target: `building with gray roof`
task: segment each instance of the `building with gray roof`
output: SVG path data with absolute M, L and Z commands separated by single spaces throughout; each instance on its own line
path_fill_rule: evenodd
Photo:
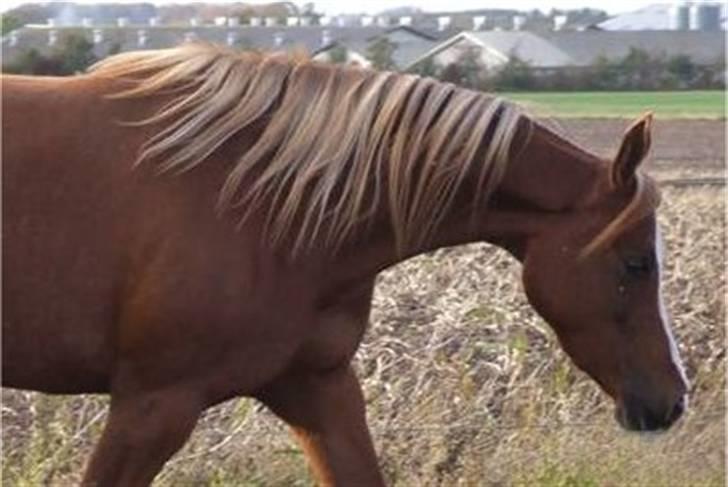
M 717 63 L 725 58 L 725 38 L 723 32 L 697 31 L 651 31 L 617 32 L 588 30 L 584 31 L 554 31 L 538 33 L 519 31 L 462 32 L 438 44 L 408 65 L 408 69 L 428 59 L 442 66 L 455 62 L 466 52 L 475 52 L 482 64 L 488 68 L 496 68 L 508 62 L 509 58 L 516 57 L 530 64 L 533 68 L 548 69 L 589 66 L 601 58 L 615 60 L 625 57 L 632 48 L 643 50 L 653 56 L 669 56 L 684 55 L 690 57 L 697 64 L 709 65 Z
M 64 38 L 71 35 L 81 35 L 93 44 L 94 54 L 101 59 L 111 53 L 143 49 L 156 49 L 172 47 L 188 41 L 200 40 L 243 49 L 252 49 L 264 51 L 294 51 L 299 50 L 314 54 L 336 43 L 363 51 L 369 43 L 382 36 L 387 37 L 398 47 L 394 55 L 396 62 L 406 64 L 434 45 L 436 39 L 429 34 L 421 33 L 411 28 L 401 27 L 387 28 L 373 25 L 364 27 L 320 26 L 240 26 L 232 27 L 207 25 L 197 26 L 138 25 L 82 27 L 62 27 L 50 25 L 29 25 L 12 32 L 3 37 L 3 63 L 11 63 L 23 50 L 34 49 L 43 54 L 48 54 L 62 44 Z
M 334 48 L 342 48 L 350 53 L 350 60 L 358 64 L 366 65 L 365 59 L 369 45 L 377 39 L 383 38 L 391 42 L 394 48 L 392 59 L 396 67 L 401 68 L 409 65 L 436 45 L 440 41 L 431 33 L 427 33 L 405 26 L 389 29 L 374 36 L 356 39 L 339 37 L 335 39 L 330 43 L 311 52 L 318 59 L 328 60 L 328 56 Z

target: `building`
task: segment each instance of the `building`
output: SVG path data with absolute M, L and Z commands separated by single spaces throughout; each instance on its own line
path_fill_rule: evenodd
M 401 69 L 408 66 L 432 48 L 438 43 L 437 37 L 431 33 L 424 32 L 405 26 L 398 26 L 379 33 L 375 36 L 360 39 L 338 37 L 328 44 L 312 51 L 313 58 L 330 62 L 332 53 L 337 49 L 343 50 L 346 57 L 346 63 L 359 65 L 367 67 L 372 63 L 367 58 L 367 51 L 370 44 L 376 40 L 384 38 L 394 45 L 392 60 L 397 68 Z
M 462 32 L 438 44 L 406 67 L 411 68 L 428 59 L 441 66 L 455 62 L 466 52 L 475 53 L 483 65 L 493 70 L 507 63 L 510 58 L 515 56 L 537 70 L 548 70 L 590 66 L 600 59 L 622 59 L 634 48 L 644 51 L 653 56 L 669 56 L 684 55 L 690 57 L 697 64 L 710 65 L 718 63 L 725 58 L 725 38 L 723 32 L 700 31 L 609 31 L 588 30 L 584 31 L 555 31 L 538 33 L 521 31 L 508 31 Z
M 436 42 L 435 37 L 408 27 L 383 27 L 375 25 L 354 27 L 333 25 L 199 25 L 193 22 L 185 26 L 175 25 L 141 24 L 133 25 L 120 18 L 116 25 L 98 25 L 65 27 L 53 24 L 28 25 L 14 31 L 3 37 L 3 63 L 11 63 L 23 51 L 34 49 L 43 54 L 48 54 L 62 44 L 64 38 L 71 35 L 81 35 L 93 44 L 93 52 L 96 57 L 102 58 L 112 53 L 143 49 L 158 49 L 172 47 L 184 42 L 199 40 L 225 45 L 235 48 L 265 51 L 303 51 L 324 60 L 331 48 L 340 45 L 351 51 L 353 59 L 361 62 L 368 44 L 381 37 L 385 37 L 395 43 L 396 49 L 393 57 L 397 65 L 406 65 L 432 47 Z
M 677 1 L 672 3 L 662 3 L 650 5 L 633 11 L 620 14 L 595 25 L 599 30 L 618 31 L 671 30 L 725 30 L 728 7 L 725 3 Z
M 481 63 L 490 69 L 497 69 L 515 55 L 538 71 L 589 66 L 599 59 L 621 59 L 634 47 L 655 56 L 686 55 L 698 64 L 711 65 L 725 58 L 724 31 L 713 29 L 691 29 L 691 21 L 697 26 L 715 26 L 715 9 L 681 9 L 666 4 L 659 7 L 643 9 L 592 26 L 582 23 L 597 14 L 590 11 L 581 16 L 575 14 L 542 16 L 550 27 L 528 30 L 528 17 L 512 17 L 513 11 L 499 11 L 499 22 L 512 22 L 510 29 L 499 28 L 484 12 L 475 12 L 483 15 L 460 16 L 458 22 L 471 25 L 472 29 L 460 32 L 451 25 L 455 17 L 446 15 L 403 16 L 392 18 L 354 16 L 337 18 L 285 17 L 249 17 L 242 26 L 239 17 L 217 17 L 212 21 L 202 22 L 196 17 L 172 24 L 165 23 L 150 10 L 142 20 L 122 17 L 100 23 L 99 17 L 72 26 L 54 19 L 45 24 L 29 24 L 3 36 L 3 64 L 11 64 L 18 55 L 32 48 L 44 55 L 56 50 L 67 36 L 80 35 L 92 42 L 94 55 L 100 59 L 112 53 L 141 49 L 161 49 L 196 40 L 206 41 L 241 49 L 268 51 L 303 51 L 320 60 L 370 66 L 368 47 L 378 39 L 385 39 L 393 45 L 392 59 L 396 69 L 409 70 L 428 60 L 441 67 L 456 62 L 465 52 L 476 53 Z M 632 31 L 626 27 L 639 25 L 656 28 Z M 641 18 L 643 23 L 628 23 L 632 18 Z M 602 29 L 622 25 L 626 30 Z M 664 28 L 666 21 L 673 30 Z M 701 7 L 714 4 L 700 3 Z

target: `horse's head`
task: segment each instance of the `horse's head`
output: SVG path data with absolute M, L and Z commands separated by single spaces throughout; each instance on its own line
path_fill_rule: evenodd
M 617 403 L 617 419 L 623 427 L 632 430 L 655 430 L 667 428 L 675 422 L 686 406 L 687 383 L 670 329 L 669 318 L 663 304 L 660 289 L 662 257 L 661 237 L 656 222 L 657 190 L 653 182 L 636 171 L 650 146 L 650 115 L 635 122 L 626 133 L 617 157 L 601 177 L 603 181 L 589 198 L 589 203 L 572 211 L 529 240 L 523 253 L 525 290 L 532 305 L 553 327 L 564 349 L 576 364 L 593 378 Z

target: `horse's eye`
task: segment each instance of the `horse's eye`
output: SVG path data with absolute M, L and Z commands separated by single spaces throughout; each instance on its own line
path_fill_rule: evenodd
M 646 275 L 650 273 L 652 269 L 652 260 L 647 256 L 633 256 L 625 259 L 624 263 L 625 269 L 627 273 L 633 276 L 642 276 Z

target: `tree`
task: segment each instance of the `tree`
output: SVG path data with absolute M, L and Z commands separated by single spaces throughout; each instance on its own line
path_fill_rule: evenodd
M 372 67 L 381 70 L 392 70 L 396 68 L 393 58 L 393 55 L 397 47 L 397 44 L 392 42 L 386 37 L 379 37 L 367 46 L 366 52 L 366 56 L 372 63 Z
M 677 55 L 670 58 L 667 63 L 667 71 L 675 80 L 679 87 L 683 88 L 688 86 L 696 79 L 698 68 L 691 58 L 685 55 Z
M 106 54 L 108 56 L 112 56 L 116 54 L 119 54 L 122 50 L 122 46 L 120 42 L 115 42 L 110 45 L 110 46 Z
M 19 24 L 21 26 L 31 23 L 45 23 L 48 18 L 54 18 L 57 14 L 54 10 L 54 5 L 49 2 L 44 4 L 28 2 L 14 9 L 6 11 L 2 14 L 3 20 L 3 26 L 7 22 Z M 4 28 L 2 33 L 5 34 Z M 10 18 L 14 20 L 6 20 Z
M 417 74 L 424 77 L 439 77 L 440 69 L 433 57 L 427 57 L 409 70 L 412 74 Z
M 641 89 L 652 88 L 651 83 L 654 71 L 654 63 L 649 53 L 643 50 L 631 47 L 629 53 L 622 60 L 619 65 L 626 83 L 626 88 L 631 89 Z
M 346 64 L 348 60 L 348 52 L 347 48 L 337 43 L 329 52 L 329 62 L 333 64 Z
M 93 51 L 93 44 L 80 34 L 71 34 L 64 39 L 61 50 L 53 55 L 60 59 L 62 64 L 63 74 L 73 74 L 85 71 L 87 68 L 98 60 Z
M 512 54 L 509 58 L 508 62 L 501 67 L 495 76 L 494 83 L 496 89 L 503 90 L 529 90 L 535 88 L 537 83 L 531 67 L 529 63 Z
M 474 89 L 481 89 L 485 87 L 486 68 L 480 57 L 480 50 L 476 48 L 471 49 L 465 49 L 459 56 L 455 62 L 447 65 L 441 73 L 441 79 L 445 81 L 454 83 L 467 88 Z
M 61 76 L 75 74 L 81 72 L 98 60 L 93 51 L 93 44 L 80 34 L 70 34 L 64 38 L 60 47 L 46 56 L 33 48 L 20 53 L 14 63 L 7 66 L 3 70 L 11 73 L 37 75 L 52 75 Z
M 601 90 L 608 89 L 615 89 L 619 84 L 619 79 L 620 75 L 617 64 L 602 55 L 600 55 L 592 65 L 589 70 L 590 74 L 586 88 L 589 89 L 597 89 Z
M 461 84 L 463 77 L 463 72 L 461 68 L 457 62 L 447 64 L 441 72 L 439 78 L 442 82 L 443 81 L 456 84 Z
M 22 21 L 16 17 L 12 15 L 8 14 L 3 14 L 2 16 L 1 35 L 4 36 L 8 33 L 21 27 L 24 25 Z
M 42 55 L 36 48 L 30 48 L 18 54 L 14 62 L 3 67 L 3 71 L 16 74 L 37 75 L 59 75 L 63 72 L 62 64 L 59 59 L 49 57 Z
M 477 48 L 472 48 L 464 51 L 458 59 L 459 64 L 462 72 L 462 78 L 459 84 L 472 89 L 482 89 L 486 76 L 486 67 L 481 58 L 481 50 Z

